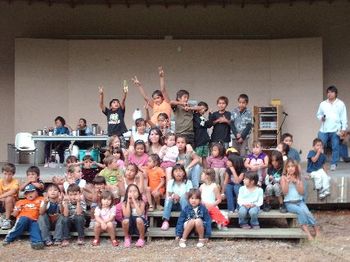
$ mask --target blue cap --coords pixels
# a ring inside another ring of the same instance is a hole
[[[34,185],[30,184],[28,184],[24,189],[24,193],[26,193],[36,191],[36,189]]]

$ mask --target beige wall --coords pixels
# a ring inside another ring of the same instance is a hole
[[[273,39],[277,38],[322,37],[323,49],[324,87],[334,83],[338,85],[341,97],[349,106],[350,102],[350,47],[350,4],[345,0],[339,0],[330,5],[325,1],[312,4],[304,3],[296,3],[292,6],[285,4],[271,5],[269,9],[259,5],[248,5],[242,9],[238,6],[204,8],[200,6],[184,8],[175,6],[170,8],[135,6],[129,9],[122,6],[114,6],[110,9],[105,6],[98,6],[88,5],[83,7],[79,6],[73,9],[66,5],[54,5],[50,7],[45,3],[36,3],[29,5],[25,2],[0,2],[0,98],[0,161],[6,160],[6,143],[14,141],[15,129],[14,125],[15,41],[16,37],[62,38],[79,37],[91,38],[101,35],[111,38],[121,35],[137,35],[141,37],[171,35],[218,35],[230,38],[262,38]],[[304,132],[297,131],[294,136],[298,147]]]
[[[289,116],[283,129],[295,134],[299,133],[301,123],[308,123],[302,128],[307,131],[298,140],[301,149],[306,152],[318,126],[314,116],[314,111],[322,97],[322,43],[321,39],[261,40],[113,40],[50,40],[16,39],[15,90],[15,132],[28,130],[32,131],[52,123],[52,119],[57,115],[63,115],[73,127],[80,117],[85,117],[89,123],[98,123],[106,129],[106,120],[98,108],[97,85],[104,84],[106,92],[106,105],[111,98],[121,96],[123,79],[130,79],[135,73],[144,84],[149,94],[160,85],[156,66],[165,65],[169,95],[174,99],[177,90],[184,88],[190,91],[190,98],[208,102],[211,111],[216,111],[216,98],[222,94],[230,98],[229,110],[236,106],[236,98],[241,93],[247,93],[250,97],[250,105],[268,105],[272,98],[280,98]],[[143,108],[143,102],[137,90],[130,85],[127,106],[126,123],[130,128],[132,124],[132,112],[137,108]],[[41,96],[34,96],[38,92]]]

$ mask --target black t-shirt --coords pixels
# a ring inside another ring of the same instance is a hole
[[[124,111],[120,106],[117,110],[113,111],[110,109],[109,109],[106,107],[104,111],[101,111],[107,116],[108,132],[108,136],[112,136],[115,135],[120,136],[124,135],[122,134],[128,131],[127,130],[124,120],[125,109]]]
[[[194,136],[195,143],[195,147],[197,147],[205,145],[209,143],[210,139],[210,138],[206,129],[210,127],[209,121],[207,120],[202,116],[198,113],[194,113],[193,116]]]
[[[226,142],[230,142],[231,140],[230,136],[231,128],[230,130],[230,125],[226,123],[216,123],[218,124],[213,124],[213,129],[211,137],[211,142],[220,142],[218,141]],[[217,111],[213,113],[211,113],[209,119],[211,124],[212,122],[223,116],[225,116],[226,119],[230,120],[231,118],[231,113],[228,111],[223,112],[225,113],[220,113]]]

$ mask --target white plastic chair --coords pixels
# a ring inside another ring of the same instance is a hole
[[[17,133],[15,139],[15,143],[16,153],[20,154],[19,153],[21,152],[29,154],[34,154],[34,166],[36,163],[36,153],[37,149],[34,142],[32,138],[32,134],[31,133],[23,132],[19,132],[21,133]]]

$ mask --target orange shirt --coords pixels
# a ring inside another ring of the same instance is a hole
[[[19,210],[19,215],[18,213],[17,219],[23,216],[27,217],[33,220],[37,220],[39,216],[39,212],[41,203],[43,201],[43,197],[38,197],[33,200],[24,199],[22,200],[17,201],[15,206],[15,210]]]
[[[19,189],[19,181],[16,179],[12,179],[11,183],[5,184],[5,181],[2,179],[0,179],[0,195],[5,193],[11,190],[16,190],[16,192],[14,196],[17,198]]]
[[[161,182],[162,178],[163,178],[165,182],[165,174],[162,168],[158,167],[153,167],[155,168],[149,169],[147,170],[148,178],[148,184],[151,190],[152,191],[156,189],[159,185]],[[165,186],[163,185],[164,186],[160,188],[160,191],[163,195],[165,191]]]
[[[151,116],[151,120],[153,124],[157,125],[158,123],[157,118],[160,113],[166,113],[168,116],[170,122],[172,109],[170,104],[164,100],[160,105],[153,104],[153,115]]]

